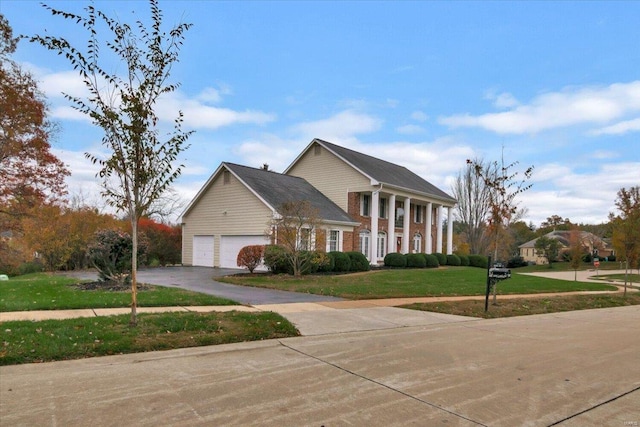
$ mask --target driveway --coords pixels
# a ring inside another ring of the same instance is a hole
[[[157,268],[139,269],[138,274],[138,281],[140,282],[162,286],[179,288],[226,298],[248,305],[314,302],[339,301],[341,298],[258,288],[234,285],[215,281],[216,277],[240,273],[246,271],[238,269],[226,269],[202,267],[163,267]],[[65,275],[82,279],[97,280],[97,273],[90,271],[72,272],[65,273]]]

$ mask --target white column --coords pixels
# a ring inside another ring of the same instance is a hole
[[[426,217],[425,222],[426,220],[425,233],[425,254],[432,254],[432,204],[433,203],[429,202],[426,207]]]
[[[377,264],[377,251],[378,229],[379,205],[379,191],[374,191],[372,194],[371,213],[370,211],[371,223],[370,253],[369,260],[371,264]]]
[[[395,194],[390,194],[388,201],[388,224],[389,222],[387,237],[387,243],[388,247],[387,252],[392,253],[397,252],[395,232],[396,198]]]
[[[452,254],[453,252],[453,209],[452,207],[448,207],[447,224],[447,254]]]
[[[403,207],[404,211],[403,226],[402,251],[405,254],[409,253],[409,239],[410,217],[410,205],[411,200],[408,196],[404,201],[404,205]]]
[[[436,252],[438,253],[442,253],[443,247],[442,224],[442,205],[437,206],[436,228]]]

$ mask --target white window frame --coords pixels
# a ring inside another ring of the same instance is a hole
[[[360,252],[364,254],[367,259],[369,259],[371,234],[369,230],[362,230],[359,234],[359,236]]]
[[[414,223],[419,224],[421,224],[424,220],[423,210],[423,206],[421,205],[415,205],[414,210]]]
[[[413,237],[413,252],[415,253],[419,253],[421,252],[421,248],[422,236],[420,233],[416,233]]]
[[[296,245],[299,250],[311,251],[315,249],[315,229],[312,229],[305,227],[300,229],[298,233]],[[305,236],[303,236],[303,233],[309,233]],[[303,237],[307,237],[304,240],[303,242],[303,238]]]
[[[383,218],[383,219],[388,217],[388,211],[389,213],[388,206],[388,199],[386,198],[380,198],[379,203],[379,218]]]
[[[337,230],[333,229],[335,230],[327,230],[327,246],[326,250],[327,252],[336,251],[340,251],[341,249],[341,230]],[[336,238],[334,241],[332,238],[332,233],[336,233]],[[335,242],[335,248],[332,248],[332,242]]]
[[[369,217],[371,214],[371,203],[372,199],[371,194],[363,194],[361,195],[360,206],[360,212],[361,216],[365,217]],[[365,209],[365,203],[366,205],[366,212]],[[366,204],[365,202],[366,199]]]
[[[377,244],[377,257],[378,259],[382,259],[385,257],[387,248],[387,233],[382,231],[378,233]]]

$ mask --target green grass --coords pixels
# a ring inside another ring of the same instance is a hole
[[[293,325],[278,314],[270,312],[249,313],[233,311],[225,313],[186,313],[140,314],[138,318],[138,326],[133,328],[129,326],[129,315],[34,322],[30,321],[12,321],[2,323],[0,333],[0,365],[5,365],[52,361],[190,347],[298,336],[299,333]]]
[[[36,273],[22,276],[18,276],[7,281],[0,282],[0,311],[57,310],[66,309],[128,307],[131,303],[131,292],[120,292],[93,290],[89,291],[76,289],[73,285],[79,283],[77,279],[42,273]],[[205,305],[234,305],[238,303],[227,299],[179,289],[156,286],[152,286],[149,290],[138,290],[138,306],[143,307],[184,305],[182,306]]]
[[[484,312],[484,300],[472,300],[449,302],[417,303],[403,306],[403,308],[481,318],[497,318],[571,311],[579,310],[636,305],[640,305],[640,294],[634,293],[624,297],[620,294],[588,295],[571,295],[552,297],[505,299],[498,298],[496,306],[490,303],[488,312]]]
[[[486,285],[486,270],[468,267],[445,267],[437,269],[393,269],[343,275],[315,275],[298,278],[282,275],[259,274],[224,277],[222,281],[235,284],[315,294],[336,296],[351,299],[368,299],[406,297],[473,295],[484,295]],[[611,285],[566,281],[516,274],[510,279],[502,282],[497,286],[500,294],[513,294],[580,291],[599,291],[616,290]]]
[[[547,264],[540,264],[523,267],[519,267],[515,269],[512,269],[512,272],[519,272],[523,273],[538,272],[561,271],[574,271],[569,262],[553,262],[551,267]],[[608,261],[601,260],[598,269],[600,271],[624,269],[624,264],[614,261]],[[578,271],[595,270],[593,263],[583,263],[579,266]]]
[[[610,274],[602,273],[598,275],[591,277],[592,279],[612,281],[617,282],[624,285],[625,279],[625,274]],[[627,283],[638,284],[640,283],[640,274],[627,274],[626,277]]]

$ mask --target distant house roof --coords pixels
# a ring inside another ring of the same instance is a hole
[[[275,212],[286,202],[307,201],[318,210],[319,217],[324,221],[355,225],[359,223],[318,190],[302,178],[282,174],[264,169],[254,168],[227,162],[223,162],[185,210],[182,216],[186,215],[216,176],[224,169],[228,170],[234,175],[249,189]]]
[[[562,246],[567,247],[571,245],[570,241],[571,231],[563,230],[555,230],[543,235],[545,237],[558,240]],[[606,242],[598,237],[592,233],[584,231],[580,231],[580,239],[584,241],[584,240],[589,239],[595,242],[604,244],[606,247]],[[535,243],[540,238],[536,238],[520,245],[519,248],[535,248]]]
[[[307,149],[315,143],[319,144],[372,180],[378,183],[385,184],[397,188],[429,195],[444,201],[455,203],[455,199],[437,187],[422,178],[405,167],[336,145],[332,143],[316,138],[312,142]],[[295,160],[285,173],[296,163],[297,159]]]

